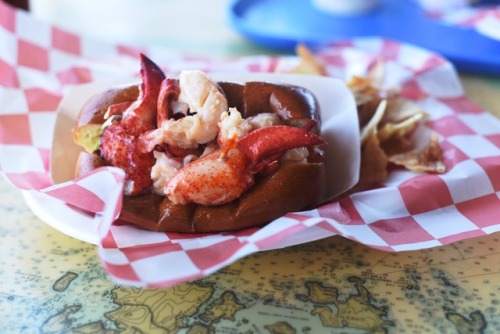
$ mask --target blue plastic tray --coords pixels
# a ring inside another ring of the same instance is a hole
[[[477,73],[500,74],[500,41],[481,35],[472,28],[452,26],[431,18],[416,4],[408,0],[382,0],[376,9],[358,16],[335,16],[324,13],[314,8],[310,0],[232,0],[229,10],[229,21],[237,31],[251,41],[262,46],[281,51],[293,51],[299,41],[313,47],[345,39],[376,36],[416,45],[438,53],[452,62],[458,70]]]

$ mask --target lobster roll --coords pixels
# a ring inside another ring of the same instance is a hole
[[[141,55],[141,84],[115,87],[94,96],[83,106],[73,131],[73,140],[83,148],[76,165],[76,177],[102,166],[115,166],[123,169],[126,176],[120,220],[149,230],[192,233],[222,232],[263,225],[289,212],[313,208],[325,199],[325,170],[323,146],[325,142],[320,135],[319,105],[311,92],[299,86],[262,82],[233,83],[212,81],[206,73],[196,70],[182,71],[177,78],[166,77],[162,70],[146,56]]]

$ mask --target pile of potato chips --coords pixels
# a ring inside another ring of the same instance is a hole
[[[365,190],[382,182],[387,178],[389,165],[400,166],[412,171],[421,172],[444,173],[446,168],[442,160],[442,151],[436,134],[430,134],[423,141],[420,136],[416,142],[412,135],[428,114],[415,103],[400,96],[396,90],[385,90],[380,88],[380,83],[383,72],[383,64],[381,63],[372,69],[371,73],[366,77],[353,77],[346,83],[353,93],[357,106],[360,127],[361,149],[360,181],[351,189],[349,193]],[[299,64],[287,72],[300,74],[319,75],[328,75],[325,66],[305,45],[299,45],[296,50],[299,60]]]

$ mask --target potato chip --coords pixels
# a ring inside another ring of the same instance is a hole
[[[433,137],[424,150],[414,150],[414,145],[410,138],[413,130],[417,128],[422,120],[429,115],[416,104],[397,95],[395,90],[384,91],[374,86],[371,78],[354,77],[347,83],[357,100],[358,110],[358,115],[360,119],[361,143],[363,144],[373,133],[377,133],[378,143],[389,161],[392,156],[397,164],[411,170],[425,172],[434,172],[441,173],[445,171],[445,166],[440,159],[442,154],[437,137]],[[366,158],[363,154],[362,159]]]
[[[358,107],[366,103],[376,100],[380,100],[379,91],[373,87],[370,79],[354,76],[347,82],[347,85],[350,89],[354,96],[356,103]]]
[[[376,99],[378,100],[373,100],[362,104],[357,107],[358,116],[359,128],[362,129],[367,125],[374,116],[376,111],[382,100],[383,99]]]
[[[390,123],[390,122],[383,124],[383,119],[380,123],[382,124],[379,130],[379,138],[382,143],[392,137],[403,137],[409,133],[417,126],[419,121],[426,117],[427,113],[417,113],[397,123]]]
[[[445,164],[441,161],[442,151],[438,140],[438,136],[434,134],[431,137],[428,144],[424,148],[390,156],[389,159],[390,162],[416,172],[428,172],[443,173],[447,170]]]
[[[319,75],[323,76],[327,75],[326,67],[305,45],[299,44],[296,48],[296,52],[299,57],[300,63],[295,67],[288,72],[292,73],[301,74],[315,75]]]
[[[366,138],[361,148],[361,157],[360,174],[358,183],[347,192],[343,196],[368,189],[369,188],[386,180],[388,173],[387,171],[388,159],[385,153],[381,148],[376,131],[372,131]]]
[[[386,100],[382,100],[379,104],[373,115],[366,125],[361,128],[361,136],[360,134],[361,144],[363,144],[371,135],[376,134],[378,137],[378,127],[379,123],[382,119],[387,108],[387,102]]]
[[[398,123],[413,116],[421,113],[423,117],[427,117],[429,115],[421,108],[415,103],[411,101],[402,98],[398,96],[388,97],[388,109],[384,116],[384,119],[382,120],[382,124],[389,123]]]
[[[414,144],[408,136],[397,136],[395,135],[387,139],[380,143],[382,149],[383,149],[387,156],[390,156],[407,152],[414,149]]]

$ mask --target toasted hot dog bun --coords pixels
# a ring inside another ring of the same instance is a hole
[[[310,148],[307,162],[286,162],[281,164],[277,170],[267,175],[256,175],[254,185],[237,199],[227,204],[212,206],[193,204],[174,204],[168,198],[153,193],[136,196],[124,196],[120,220],[150,230],[189,233],[199,233],[231,231],[265,224],[289,212],[298,211],[315,207],[324,199],[325,187],[325,169],[323,153],[319,148]],[[251,82],[244,84],[220,82],[219,86],[226,96],[229,107],[236,107],[245,118],[264,112],[276,113],[286,125],[301,127],[312,119],[318,121],[312,132],[319,134],[320,123],[318,103],[312,93],[302,87],[261,82]],[[74,133],[80,131],[90,124],[102,125],[106,111],[110,105],[135,100],[139,93],[138,85],[110,89],[91,98],[82,108]],[[80,176],[106,164],[99,154],[98,149],[82,152],[76,166],[76,175]]]

